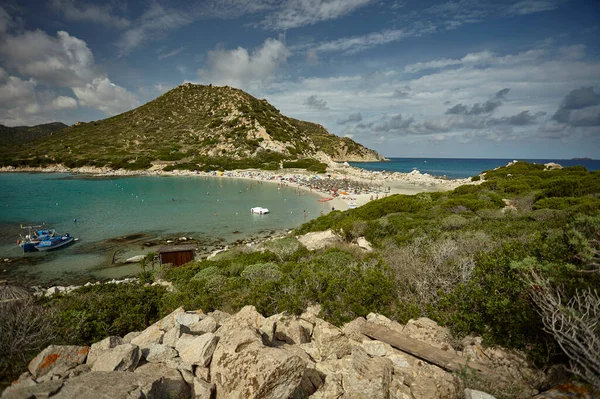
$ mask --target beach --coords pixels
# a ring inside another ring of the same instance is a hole
[[[304,170],[296,169],[284,169],[277,171],[269,171],[248,169],[221,172],[217,171],[210,172],[181,170],[169,171],[161,170],[165,165],[156,165],[149,169],[140,171],[114,170],[107,168],[90,167],[70,168],[58,165],[41,168],[33,167],[0,167],[0,173],[4,172],[11,173],[19,172],[42,173],[65,173],[86,174],[100,176],[135,176],[139,175],[160,176],[206,177],[242,179],[281,185],[309,191],[329,200],[330,208],[337,210],[346,210],[350,208],[363,205],[373,200],[396,194],[414,195],[423,192],[448,191],[465,184],[473,184],[469,178],[457,179],[446,179],[419,172],[415,170],[409,173],[376,171],[365,170],[351,166],[346,163],[336,163],[329,167],[326,174],[318,174]]]

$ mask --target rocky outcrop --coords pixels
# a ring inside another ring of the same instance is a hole
[[[481,338],[468,337],[455,347],[451,346],[449,332],[428,318],[412,319],[405,326],[376,313],[357,319],[339,328],[318,317],[321,308],[317,305],[309,308],[299,316],[279,314],[265,318],[252,306],[246,306],[233,316],[219,310],[205,315],[202,311],[186,311],[180,308],[137,334],[128,334],[125,338],[109,337],[88,347],[50,345],[30,362],[29,370],[3,392],[2,397],[21,398],[55,397],[60,398],[260,398],[411,399],[458,398],[462,397],[485,398],[485,393],[465,388],[456,374],[400,350],[385,342],[371,339],[362,333],[365,325],[382,326],[395,334],[402,334],[438,351],[444,351],[464,360],[477,360],[493,371],[494,384],[501,388],[503,383],[522,386],[523,398],[535,393],[525,381],[539,381],[540,377],[518,353],[483,347]]]

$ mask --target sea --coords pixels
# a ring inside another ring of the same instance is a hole
[[[253,180],[218,177],[137,176],[116,178],[47,173],[0,173],[0,279],[18,280],[41,284],[60,283],[85,279],[106,279],[119,278],[140,272],[137,264],[118,265],[120,260],[154,251],[168,240],[177,241],[182,237],[191,238],[206,252],[237,241],[258,239],[277,234],[284,234],[287,229],[292,229],[328,210],[328,205],[318,202],[319,196],[298,188]],[[28,232],[20,226],[43,225],[62,234],[67,233],[79,239],[73,245],[54,251],[23,254],[15,241]],[[250,214],[250,209],[257,206],[268,208],[270,213],[263,215]]]
[[[400,172],[407,173],[417,169],[420,173],[426,173],[436,176],[444,176],[450,179],[465,178],[475,176],[486,170],[491,170],[500,166],[504,166],[515,159],[490,159],[466,158],[389,158],[390,162],[376,162],[350,163],[352,166],[373,171]],[[551,162],[557,163],[565,167],[579,165],[585,166],[589,171],[600,170],[600,160],[578,159],[516,159],[519,161],[524,161],[532,163],[543,164]]]

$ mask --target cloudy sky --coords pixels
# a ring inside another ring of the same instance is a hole
[[[141,105],[183,82],[235,86],[267,100],[286,115],[322,124],[332,133],[351,138],[387,156],[418,157],[549,158],[600,157],[600,2],[596,0],[237,0],[161,1],[112,0],[100,2],[85,0],[4,0],[0,6],[0,123],[11,126],[60,121],[68,124],[105,118]]]

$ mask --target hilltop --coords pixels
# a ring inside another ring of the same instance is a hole
[[[43,138],[53,132],[69,127],[65,124],[60,122],[53,122],[51,123],[43,124],[32,126],[23,126],[9,127],[0,124],[0,141],[4,146],[11,147],[17,146],[21,144],[26,143]]]
[[[347,138],[341,138],[329,133],[323,126],[286,117],[265,100],[260,100],[236,88],[196,85],[187,83],[177,87],[148,103],[130,111],[102,120],[85,123],[79,122],[67,128],[15,150],[5,150],[3,165],[37,165],[61,163],[74,166],[88,165],[130,169],[146,169],[154,163],[169,163],[171,168],[198,169],[203,165],[218,166],[225,168],[261,167],[265,169],[276,169],[283,161],[308,160],[298,163],[298,167],[311,167],[318,161],[327,163],[331,161],[374,161],[385,160],[379,154]]]

